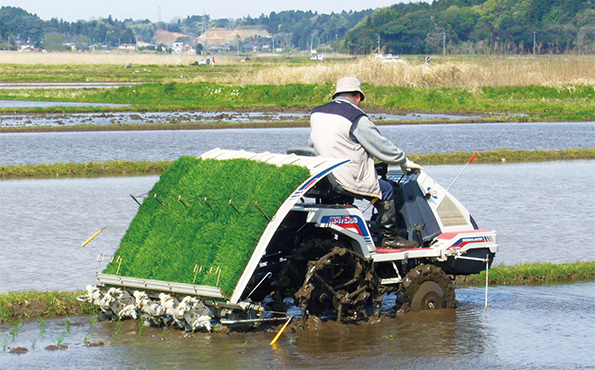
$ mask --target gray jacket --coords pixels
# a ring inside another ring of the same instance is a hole
[[[345,190],[366,196],[380,198],[382,197],[374,164],[374,158],[392,165],[400,165],[406,162],[406,155],[387,139],[381,135],[377,128],[359,107],[347,98],[339,96],[331,103],[315,108],[311,116],[311,132],[309,145],[315,148],[322,156],[341,159],[348,158],[351,162],[338,168],[333,173],[337,181]]]

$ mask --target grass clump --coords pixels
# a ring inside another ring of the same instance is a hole
[[[33,318],[83,315],[96,313],[98,308],[88,303],[81,302],[77,300],[77,296],[84,294],[83,292],[64,292],[50,291],[46,292],[30,291],[24,292],[12,292],[0,294],[0,322],[11,322],[17,320]]]
[[[166,170],[171,163],[170,161],[140,161],[136,162],[123,160],[117,160],[108,162],[62,163],[49,163],[28,165],[0,166],[0,179],[17,178],[45,178],[68,177],[118,176],[128,176],[158,174]]]
[[[538,263],[522,264],[510,266],[493,266],[489,271],[489,285],[528,285],[550,283],[573,282],[595,280],[595,261],[579,261],[581,262],[553,264],[555,263]],[[468,276],[465,282],[470,285],[485,285],[486,272],[484,271],[479,274]]]
[[[241,159],[223,160],[201,159],[185,156],[173,163],[148,194],[122,240],[113,260],[105,269],[105,273],[134,277],[203,285],[218,286],[227,294],[231,294],[269,221],[267,217],[272,217],[283,202],[309,175],[307,168],[296,166],[277,166],[265,163]],[[201,271],[195,270],[195,266],[203,267]]]
[[[533,150],[527,151],[523,150],[499,149],[479,152],[473,163],[493,163],[491,164],[502,163],[537,162],[567,160],[590,160],[595,159],[595,148],[587,148],[583,149],[570,149],[554,151],[550,150]],[[438,153],[412,154],[408,155],[410,159],[418,163],[429,165],[464,164],[473,156],[473,152],[451,152],[449,153]]]

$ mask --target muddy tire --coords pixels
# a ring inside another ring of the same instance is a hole
[[[286,311],[287,307],[282,300],[293,295],[303,284],[309,261],[318,259],[331,251],[337,244],[336,242],[328,239],[321,239],[319,238],[306,241],[293,251],[291,256],[283,263],[278,274],[275,285],[274,303],[273,307],[275,311]]]
[[[307,272],[302,287],[296,292],[295,296],[302,310],[302,319],[306,321],[309,315],[335,317],[338,322],[359,320],[367,317],[366,308],[375,303],[381,302],[379,287],[379,280],[374,271],[373,261],[362,256],[348,249],[336,246],[331,252],[314,261],[309,262]]]
[[[401,296],[405,296],[405,301],[399,310],[405,312],[409,311],[418,312],[423,310],[444,309],[452,309],[456,308],[455,291],[450,279],[439,267],[432,265],[422,264],[409,271],[403,280],[401,287]]]

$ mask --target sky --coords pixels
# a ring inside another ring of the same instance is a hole
[[[277,12],[285,10],[311,10],[326,13],[354,10],[374,9],[389,6],[399,2],[410,2],[411,0],[295,0],[259,0],[255,1],[237,0],[202,1],[194,0],[31,0],[0,0],[0,6],[10,6],[19,7],[33,14],[37,14],[42,20],[49,20],[55,18],[71,22],[79,20],[89,20],[101,18],[107,18],[110,14],[114,19],[122,20],[130,18],[134,20],[145,19],[155,22],[160,20],[168,22],[176,18],[186,18],[186,16],[208,14],[212,19],[229,18],[237,19],[248,16],[257,17],[263,14],[268,15],[273,11]]]

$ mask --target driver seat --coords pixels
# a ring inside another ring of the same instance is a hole
[[[316,203],[323,204],[353,204],[355,199],[364,199],[364,196],[347,191],[338,184],[332,173],[329,173],[326,177],[319,182],[313,189],[309,190],[306,196],[310,196],[316,198]],[[313,157],[320,156],[318,152],[313,147],[296,147],[287,149],[287,154],[293,154],[301,156]]]

